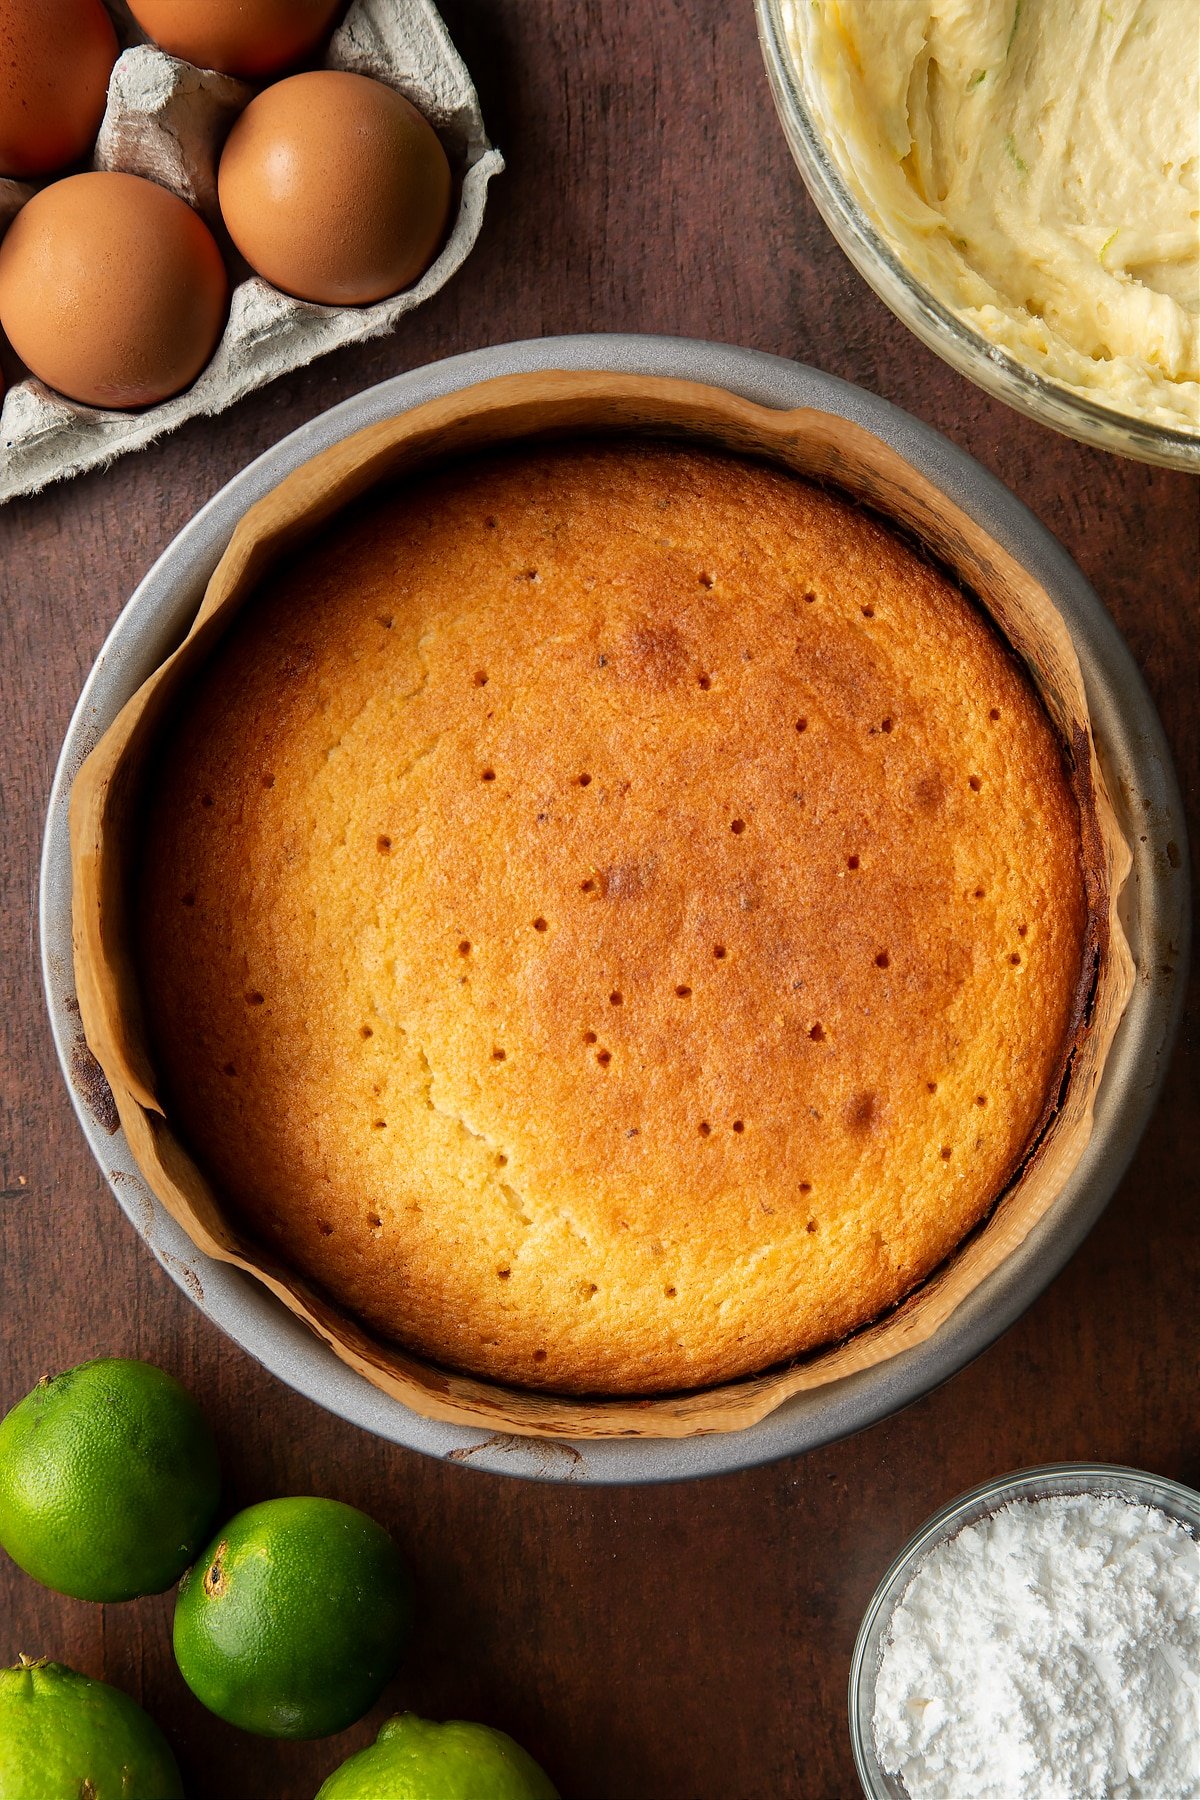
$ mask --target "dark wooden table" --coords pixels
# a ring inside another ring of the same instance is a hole
[[[394,1531],[420,1573],[421,1625],[402,1675],[371,1719],[333,1743],[279,1746],[245,1737],[207,1715],[184,1688],[169,1653],[170,1597],[102,1609],[50,1595],[3,1561],[0,1654],[47,1653],[124,1686],[153,1710],[177,1748],[194,1800],[310,1800],[322,1777],[396,1709],[479,1718],[512,1730],[575,1800],[846,1800],[856,1791],[846,1732],[845,1687],[853,1635],[873,1585],[908,1532],[954,1492],[1011,1467],[1063,1457],[1117,1460],[1197,1482],[1196,1323],[1198,1294],[1196,993],[1166,1093],[1126,1181],[1083,1249],[1027,1316],[972,1368],[898,1417],[808,1458],[704,1483],[625,1491],[527,1485],[435,1463],[373,1440],[289,1392],[211,1328],[153,1262],[113,1201],[74,1121],[51,1047],[35,957],[36,874],[45,803],[59,744],[83,678],[124,599],[175,530],[247,460],[332,403],[396,371],[481,344],[548,333],[622,329],[722,339],[813,362],[900,403],[963,445],[1012,486],[1069,547],[1111,610],[1154,691],[1194,812],[1200,763],[1196,487],[1185,478],[1083,449],[989,401],[922,348],[870,293],[830,239],[795,174],[772,110],[748,1],[451,0],[442,9],[478,80],[491,132],[508,155],[478,250],[456,282],[385,341],[337,354],[141,454],[0,513],[0,671],[5,729],[0,1132],[0,1406],[13,1403],[40,1375],[96,1354],[139,1355],[171,1368],[203,1398],[221,1440],[231,1508],[268,1495],[321,1492],[367,1507]]]

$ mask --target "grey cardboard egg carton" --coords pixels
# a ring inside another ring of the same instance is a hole
[[[67,400],[32,377],[18,382],[6,393],[0,418],[0,503],[139,448],[191,418],[218,413],[254,389],[340,346],[388,333],[400,319],[438,291],[457,271],[479,237],[490,179],[505,165],[488,141],[475,88],[431,0],[354,0],[328,48],[324,66],[370,75],[388,83],[411,100],[437,130],[455,175],[457,210],[450,232],[435,262],[410,289],[367,307],[329,307],[297,301],[253,274],[234,285],[228,321],[212,360],[189,389],[160,405],[134,412],[96,409]],[[173,58],[143,42],[124,49],[115,67],[92,166],[146,176],[177,193],[217,226],[216,167],[224,137],[255,89],[242,82]],[[24,183],[0,180],[0,233],[33,189]],[[119,4],[112,7],[124,43],[137,35]]]

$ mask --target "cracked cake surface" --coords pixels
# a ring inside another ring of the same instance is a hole
[[[559,1392],[655,1393],[734,1378],[838,1338],[897,1302],[989,1213],[1053,1104],[1078,1024],[1088,922],[1078,810],[1061,747],[1027,675],[970,598],[869,514],[782,471],[714,451],[623,442],[497,452],[372,496],[268,577],[178,703],[155,767],[138,880],[137,954],[162,1104],[236,1222],[380,1334],[446,1365]]]

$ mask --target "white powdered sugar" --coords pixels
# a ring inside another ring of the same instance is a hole
[[[1109,1495],[1082,1494],[1011,1502],[934,1549],[917,1569],[886,1630],[876,1688],[873,1736],[879,1761],[914,1800],[1192,1800],[1200,1798],[1200,1547],[1186,1529],[1159,1510]]]

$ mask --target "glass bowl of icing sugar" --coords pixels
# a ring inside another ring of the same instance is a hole
[[[892,1563],[867,1609],[854,1651],[849,1690],[851,1744],[864,1791],[873,1800],[1170,1800],[1200,1800],[1200,1494],[1165,1477],[1117,1466],[1068,1462],[1009,1474],[962,1495],[928,1521]]]

